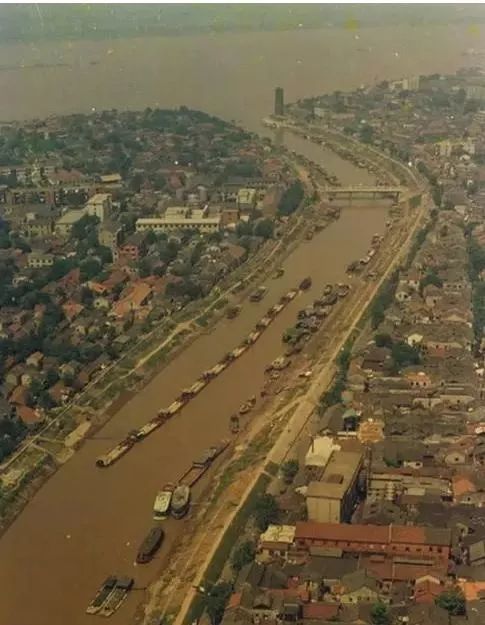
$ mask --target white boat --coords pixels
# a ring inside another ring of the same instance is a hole
[[[170,484],[165,486],[162,490],[158,492],[154,502],[153,513],[153,518],[156,520],[162,520],[166,519],[169,513],[174,489],[173,485]]]

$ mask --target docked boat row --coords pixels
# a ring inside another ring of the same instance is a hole
[[[271,307],[260,321],[256,324],[255,328],[238,347],[226,354],[222,360],[205,372],[189,387],[183,390],[177,398],[165,409],[161,409],[156,416],[140,428],[129,433],[127,437],[107,453],[97,458],[96,465],[103,468],[110,466],[125,454],[138,442],[145,438],[174,416],[212,380],[222,373],[229,365],[237,359],[259,339],[265,330],[285,307],[291,301],[296,297],[298,290],[294,288],[281,297],[278,303]],[[309,288],[312,279],[306,278],[300,285],[301,289]]]
[[[383,235],[375,234],[372,239],[371,247],[367,252],[365,256],[360,259],[349,264],[347,268],[347,273],[357,273],[362,270],[365,266],[369,264],[376,254],[384,238]]]
[[[134,582],[133,578],[123,576],[121,577],[111,576],[106,579],[98,590],[94,598],[86,610],[87,614],[96,615],[107,617],[111,616],[121,605],[127,597],[128,593],[133,587]]]
[[[153,513],[153,518],[158,521],[166,519],[170,514],[176,519],[182,518],[187,512],[189,508],[192,488],[201,478],[207,471],[216,459],[228,446],[230,441],[225,439],[219,443],[205,450],[190,466],[181,476],[177,481],[176,485],[170,483],[164,486],[162,490],[157,493],[154,504]]]

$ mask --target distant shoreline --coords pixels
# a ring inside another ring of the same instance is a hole
[[[0,65],[0,72],[5,71],[12,71],[30,69],[41,69],[57,67],[72,67],[72,65],[68,63],[36,63],[28,65],[21,64],[7,65]]]
[[[101,30],[79,33],[37,33],[31,36],[24,34],[8,34],[0,31],[0,46],[5,45],[44,43],[66,41],[74,42],[133,39],[140,38],[169,38],[257,33],[264,34],[300,31],[331,30],[337,30],[348,33],[381,28],[389,28],[408,27],[419,28],[465,26],[471,23],[475,25],[485,23],[485,15],[480,19],[464,18],[460,20],[438,22],[434,20],[410,21],[391,21],[387,23],[362,23],[357,20],[355,25],[339,22],[297,24],[285,26],[275,25],[268,25],[254,26],[238,25],[219,27],[215,26],[178,28],[162,27],[156,30],[152,29],[147,29],[120,31]]]

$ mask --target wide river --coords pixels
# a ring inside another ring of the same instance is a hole
[[[383,207],[345,208],[339,220],[294,251],[284,264],[285,277],[268,283],[269,292],[260,304],[246,304],[238,319],[221,322],[213,332],[197,340],[115,415],[95,439],[90,441],[40,490],[0,541],[0,625],[85,625],[97,618],[85,616],[85,608],[100,582],[110,573],[133,574],[139,590],[148,584],[163,566],[170,543],[184,528],[184,521],[167,521],[167,541],[159,557],[149,565],[134,568],[136,547],[151,525],[151,511],[155,493],[165,482],[175,480],[201,451],[228,434],[228,418],[246,398],[262,389],[264,366],[281,353],[281,333],[294,320],[297,310],[310,301],[326,282],[343,281],[346,264],[364,254],[374,233],[383,231],[386,216]],[[283,85],[289,100],[329,90],[351,88],[366,82],[420,73],[455,70],[463,63],[462,50],[480,45],[467,29],[415,27],[353,31],[309,31],[130,40],[6,46],[0,49],[0,119],[4,120],[111,107],[130,108],[187,104],[240,122],[252,130],[260,130],[259,120],[271,111],[273,86]],[[177,417],[105,472],[95,467],[95,458],[131,429],[142,424],[161,407],[169,404],[179,391],[241,341],[271,304],[308,274],[318,286],[294,300],[265,333],[260,341],[200,394]],[[296,137],[286,137],[287,146],[319,162],[348,183],[370,182],[369,175],[316,146]],[[144,590],[136,591],[111,621],[114,625],[128,625]],[[48,63],[65,63],[55,67],[31,67]],[[25,67],[13,70],[7,67],[20,64]]]

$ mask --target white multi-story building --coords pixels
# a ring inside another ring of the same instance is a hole
[[[221,214],[208,216],[208,211],[204,209],[189,209],[185,207],[170,207],[162,217],[140,218],[136,221],[136,232],[151,230],[161,232],[168,232],[178,230],[197,230],[202,233],[210,233],[218,231],[221,226]]]
[[[86,211],[88,215],[95,216],[102,222],[108,219],[111,213],[112,209],[112,198],[111,194],[107,193],[97,193],[91,197],[88,201],[85,206]]]

